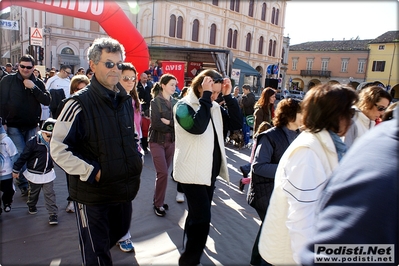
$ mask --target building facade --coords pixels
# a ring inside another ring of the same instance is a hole
[[[289,53],[287,75],[291,81],[287,85],[290,89],[299,90],[306,92],[314,86],[320,83],[333,82],[338,83],[351,84],[355,89],[359,83],[366,81],[366,70],[369,54],[368,43],[372,40],[350,40],[346,41],[330,41],[310,42],[294,45],[289,47]]]
[[[349,84],[356,89],[359,84],[366,82],[374,82],[378,81],[384,85],[394,98],[399,98],[399,62],[398,58],[399,40],[399,31],[389,31],[374,39],[366,40],[354,40],[310,42],[289,46],[289,50],[286,85],[286,88],[301,90],[305,92],[315,85],[328,82],[335,83]]]
[[[282,57],[284,20],[286,7],[286,1],[256,1],[252,0],[246,1],[235,0],[225,1],[212,0],[206,1],[149,1],[140,1],[140,9],[136,23],[136,27],[141,33],[149,46],[168,46],[225,49],[231,49],[235,58],[239,58],[258,71],[262,77],[260,83],[264,87],[267,66],[273,64],[279,64]],[[256,83],[248,77],[247,83]],[[161,58],[151,58],[151,60],[158,60]]]
[[[268,65],[280,63],[282,58],[284,21],[286,6],[286,1],[227,0],[187,1],[167,1],[146,0],[139,1],[138,5],[132,5],[127,2],[117,2],[144,38],[148,46],[167,46],[224,49],[231,49],[235,58],[239,58],[257,70],[262,76],[261,83],[263,87]],[[49,68],[53,66],[57,68],[62,64],[70,64],[74,71],[81,66],[88,68],[86,56],[87,50],[93,39],[108,35],[97,22],[16,6],[11,6],[9,20],[19,21],[20,31],[6,31],[2,36],[0,46],[1,46],[2,64],[6,62],[16,63],[21,55],[27,52],[32,53],[38,58],[38,47],[29,51],[29,27],[37,27],[43,29],[44,60],[37,62]],[[114,25],[122,30],[124,25]],[[150,58],[155,61],[159,58]]]
[[[399,49],[399,31],[389,31],[374,39],[369,43],[370,54],[367,66],[367,74],[366,81],[371,82],[378,81],[384,84],[391,89],[391,95],[395,98],[399,98],[399,61],[398,57]]]
[[[2,64],[5,60],[14,64],[17,63],[21,55],[28,53],[34,56],[37,60],[37,64],[49,68],[54,67],[58,70],[61,64],[66,64],[72,66],[72,71],[76,71],[80,66],[88,68],[87,56],[87,50],[93,40],[107,35],[97,22],[85,20],[38,10],[16,6],[11,6],[10,11],[10,19],[19,22],[20,27],[20,31],[4,31],[4,36],[1,43],[1,54],[7,53],[7,51],[11,51],[9,58],[2,58]],[[30,46],[30,28],[41,28],[43,40],[42,42],[43,54],[43,60],[39,60],[39,46]]]

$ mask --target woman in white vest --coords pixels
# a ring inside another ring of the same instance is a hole
[[[358,98],[356,91],[346,85],[336,84],[321,84],[311,89],[306,95],[301,105],[302,111],[304,131],[294,140],[283,154],[276,171],[274,189],[270,201],[265,220],[262,226],[262,230],[259,242],[259,251],[263,259],[274,265],[290,265],[299,264],[299,253],[305,246],[306,241],[312,239],[315,220],[315,210],[323,190],[331,174],[346,151],[346,146],[342,141],[340,137],[346,133],[350,125],[353,113],[352,105],[356,103]]]
[[[181,183],[188,205],[188,214],[185,224],[185,232],[187,239],[184,251],[179,260],[179,265],[198,265],[205,246],[209,231],[211,216],[211,204],[213,196],[216,178],[220,176],[228,182],[229,180],[224,144],[223,131],[224,126],[231,130],[239,129],[242,125],[242,118],[237,100],[231,94],[232,87],[231,82],[228,78],[224,78],[217,72],[211,69],[203,71],[193,79],[192,83],[187,95],[176,104],[174,109],[175,117],[175,134],[174,177],[176,181]],[[221,91],[229,113],[215,101]]]

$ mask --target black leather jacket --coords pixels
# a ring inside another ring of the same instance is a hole
[[[48,106],[51,99],[50,94],[46,91],[44,83],[40,79],[36,79],[34,75],[31,75],[30,79],[35,83],[36,87],[31,90],[30,89],[26,89],[23,83],[23,79],[19,72],[5,76],[0,82],[0,115],[3,119],[3,123],[10,127],[18,128],[24,130],[28,130],[37,127],[41,116],[41,104]]]

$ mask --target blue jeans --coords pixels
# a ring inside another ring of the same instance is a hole
[[[243,125],[242,130],[244,138],[244,143],[246,146],[249,142],[250,138],[250,126],[247,125],[245,116],[243,116]]]
[[[31,137],[35,136],[37,130],[38,129],[34,128],[27,130],[22,130],[18,128],[12,127],[7,127],[7,133],[11,140],[12,140],[18,151],[18,155],[14,157],[16,161],[22,153],[26,145],[26,143]],[[15,179],[15,183],[21,190],[28,189],[28,182],[27,180],[22,173],[24,172],[26,168],[26,163],[21,170],[20,173],[19,177]]]

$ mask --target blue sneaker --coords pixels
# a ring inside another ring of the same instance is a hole
[[[119,247],[121,251],[126,252],[130,252],[134,251],[134,247],[133,244],[130,239],[126,239],[126,240],[118,242]]]

